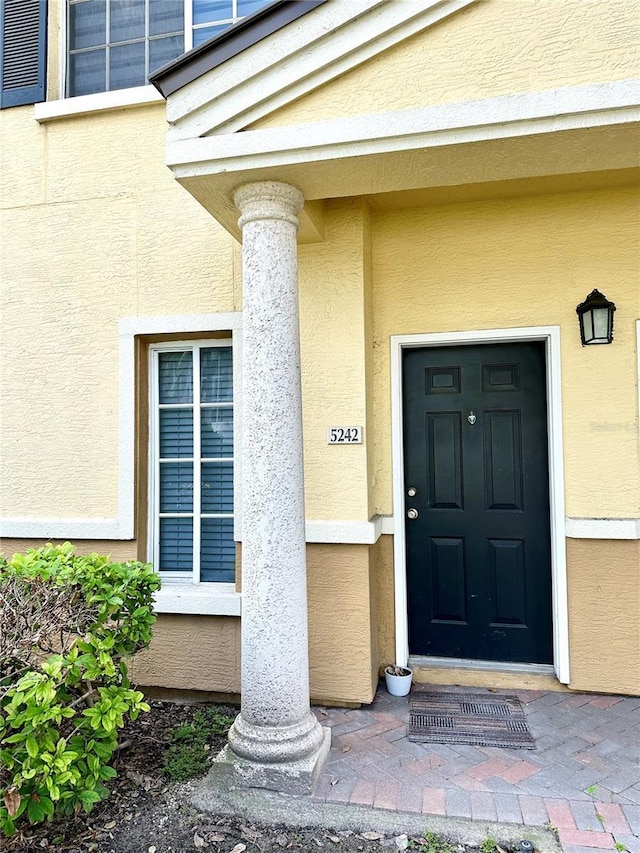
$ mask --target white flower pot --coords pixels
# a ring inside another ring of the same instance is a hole
[[[394,667],[389,666],[385,668],[385,675],[386,687],[389,693],[394,696],[406,696],[410,692],[412,681],[412,670],[408,668],[403,668],[407,674],[401,675],[397,675],[393,674]]]

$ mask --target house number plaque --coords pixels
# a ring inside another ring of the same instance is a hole
[[[334,444],[362,444],[362,426],[334,426],[327,429],[327,443],[331,445]]]

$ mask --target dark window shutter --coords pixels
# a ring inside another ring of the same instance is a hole
[[[0,0],[0,67],[1,77],[0,108],[36,103],[45,100],[46,62],[46,0]]]

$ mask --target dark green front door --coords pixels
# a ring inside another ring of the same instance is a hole
[[[545,367],[544,345],[540,342],[406,349],[403,354],[405,494],[409,628],[410,654],[512,662],[551,663],[552,655],[550,532]]]

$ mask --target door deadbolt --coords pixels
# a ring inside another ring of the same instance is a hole
[[[409,508],[407,511],[407,516],[410,520],[414,520],[418,518],[419,513],[418,513],[417,509],[413,508]]]
[[[417,492],[416,488],[412,487],[410,487],[409,489],[408,487],[407,494],[408,496],[412,497],[416,496]]]

